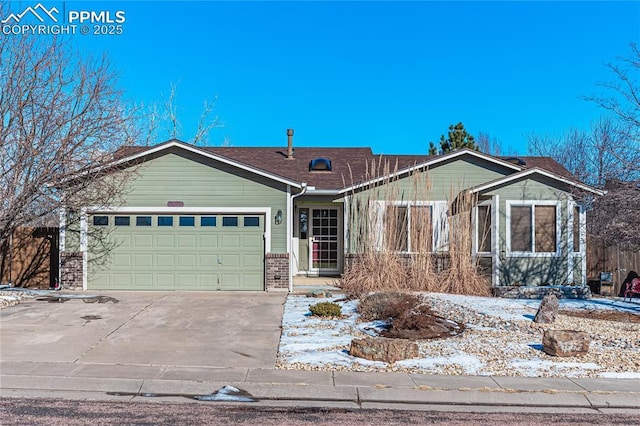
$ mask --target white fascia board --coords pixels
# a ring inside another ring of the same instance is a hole
[[[292,186],[296,188],[302,188],[301,183],[289,180],[273,174],[257,169],[236,161],[218,155],[179,141],[172,141],[167,143],[159,145],[139,153],[128,156],[103,166],[100,168],[106,168],[126,163],[173,147],[177,147],[216,161],[247,171],[254,174]],[[73,177],[81,177],[84,173]]]
[[[489,182],[485,184],[476,186],[470,189],[470,193],[479,193],[498,186],[506,184],[511,182],[534,174],[538,174],[549,178],[593,193],[597,195],[604,195],[605,192],[584,184],[577,182],[571,180],[547,171],[536,167],[529,169]]]
[[[466,149],[457,150],[432,159],[398,171],[387,176],[382,176],[342,189],[340,193],[356,190],[362,187],[377,183],[385,179],[392,178],[410,173],[416,170],[434,166],[440,163],[465,155],[471,155],[506,167],[518,172],[522,170],[522,167],[498,158],[474,150]]]
[[[305,194],[306,195],[340,195],[342,191],[338,190],[324,190],[312,189],[308,189]]]
[[[185,214],[190,213],[197,214],[218,213],[265,214],[272,209],[269,207],[95,207],[89,208],[86,211],[93,214],[98,213],[164,213]]]

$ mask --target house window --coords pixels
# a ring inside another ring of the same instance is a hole
[[[157,221],[158,226],[161,227],[172,227],[173,225],[173,216],[158,216]]]
[[[93,216],[93,225],[96,226],[107,226],[108,224],[108,216]]]
[[[216,217],[214,216],[202,216],[200,226],[203,227],[215,227],[217,222]]]
[[[116,226],[130,226],[130,217],[128,216],[115,216],[115,220],[114,221]]]
[[[491,205],[479,205],[477,208],[477,236],[478,240],[477,242],[478,252],[483,253],[490,253],[492,250],[491,219]]]
[[[556,253],[557,249],[557,205],[551,205],[532,204],[528,205],[510,205],[510,222],[509,226],[510,234],[510,252],[537,253]]]
[[[432,213],[431,206],[425,206],[419,205],[407,206],[392,205],[387,206],[385,218],[385,238],[387,249],[391,251],[406,252],[431,252],[433,247],[432,238]]]
[[[193,216],[180,216],[179,219],[179,226],[184,227],[191,227],[195,226],[195,217]]]
[[[223,219],[223,224],[222,222],[223,227],[234,227],[238,226],[238,217],[236,216],[224,216]]]
[[[141,227],[151,226],[152,223],[151,216],[136,216],[136,226]]]

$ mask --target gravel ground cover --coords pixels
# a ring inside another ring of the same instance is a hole
[[[519,300],[436,294],[424,294],[425,301],[440,315],[466,324],[467,328],[460,336],[419,342],[420,358],[390,364],[351,357],[348,352],[351,339],[374,334],[381,324],[360,322],[357,313],[358,300],[344,301],[334,298],[342,307],[343,317],[326,320],[309,316],[308,307],[319,300],[292,295],[286,301],[277,367],[287,369],[373,371],[398,371],[414,373],[465,375],[525,376],[534,377],[605,377],[640,378],[640,323],[626,320],[640,315],[640,304],[608,299],[593,299],[589,301],[561,301],[561,309],[587,317],[560,314],[554,324],[536,324],[533,319],[540,301]],[[592,339],[588,354],[580,357],[559,358],[547,355],[542,350],[542,335],[545,328],[586,331]],[[598,313],[589,317],[589,311]]]

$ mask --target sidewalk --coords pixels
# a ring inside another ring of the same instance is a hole
[[[532,378],[474,376],[442,376],[396,373],[335,372],[240,368],[179,367],[164,365],[120,365],[61,363],[0,362],[0,397],[40,398],[187,403],[197,403],[193,396],[211,394],[226,385],[231,385],[246,392],[256,402],[199,402],[211,404],[257,404],[263,406],[293,406],[362,409],[395,409],[494,412],[595,413],[640,414],[640,379]]]

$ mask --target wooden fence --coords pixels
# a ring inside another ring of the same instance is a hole
[[[630,270],[640,273],[640,252],[633,250],[623,250],[616,246],[606,246],[596,237],[589,235],[587,239],[587,276],[589,280],[598,280],[601,272],[611,272],[613,275],[613,280],[615,291],[617,295],[620,287]]]

